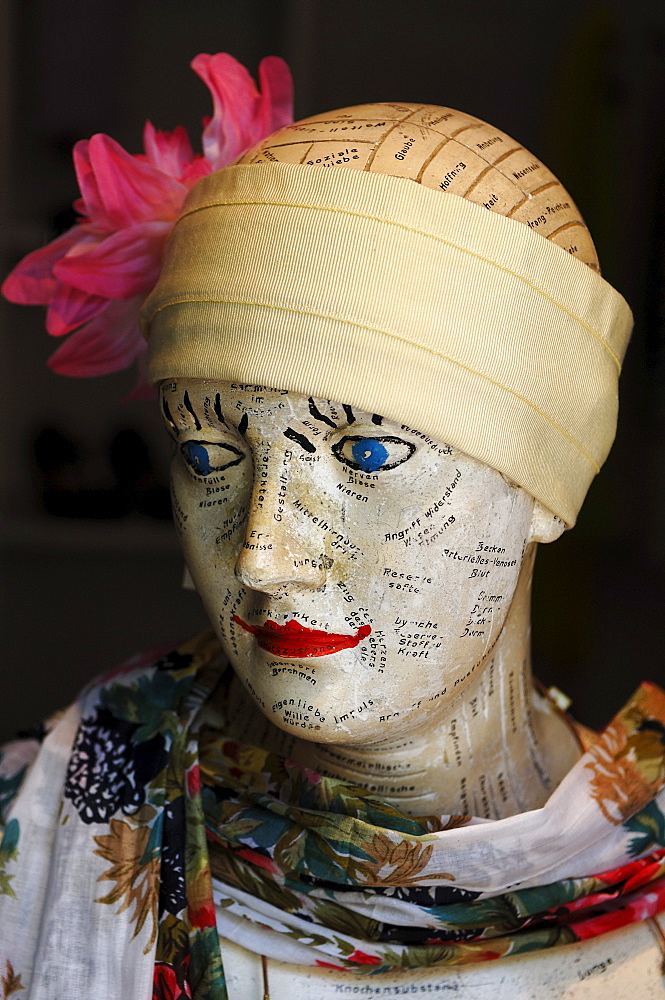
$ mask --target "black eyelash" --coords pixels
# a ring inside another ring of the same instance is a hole
[[[186,408],[194,419],[195,425],[196,430],[201,430],[202,426],[198,417],[195,412],[191,403],[189,395],[187,389],[184,394],[183,402]]]
[[[324,423],[333,428],[338,427],[331,418],[321,413],[317,407],[312,397],[309,397],[308,401],[310,414],[317,420]]]
[[[162,395],[162,409],[165,416],[168,422],[169,422],[176,434],[179,433],[178,428],[171,414],[165,395]]]
[[[216,393],[213,408],[216,415],[219,421],[225,426],[227,426],[226,421],[223,415],[221,408],[221,401],[220,394]]]

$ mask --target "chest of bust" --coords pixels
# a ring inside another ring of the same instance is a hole
[[[665,978],[662,969],[665,952],[663,929],[665,921],[654,918],[585,942],[489,963],[405,971],[397,974],[363,975],[290,964],[270,958],[263,964],[260,956],[230,941],[221,940],[229,1000],[330,1000],[341,997],[385,997],[404,996],[472,998],[476,1000],[631,1000],[658,1000],[665,997]]]

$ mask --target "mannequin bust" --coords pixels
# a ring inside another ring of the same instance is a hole
[[[280,128],[227,167],[242,148],[287,120],[288,75],[277,59],[263,69],[263,95],[229,56],[197,57],[200,75],[228,74],[204,134],[205,155],[182,169],[183,137],[146,131],[146,156],[132,159],[103,135],[78,148],[77,163],[87,215],[55,246],[28,256],[4,284],[17,301],[74,302],[73,324],[97,310],[65,347],[76,356],[80,336],[98,365],[98,333],[131,359],[144,352],[128,319],[139,308],[133,276],[104,301],[80,274],[92,262],[97,289],[123,220],[106,216],[119,191],[151,190],[132,211],[159,217],[141,290],[148,378],[159,387],[164,425],[174,441],[173,508],[188,568],[215,630],[168,652],[136,658],[96,681],[37,739],[19,739],[0,758],[0,798],[9,802],[0,854],[0,952],[6,965],[5,990],[41,1000],[75,986],[83,996],[294,998],[458,992],[495,998],[663,997],[663,937],[657,915],[665,905],[663,808],[665,695],[646,683],[602,735],[589,734],[532,684],[529,647],[529,598],[536,547],[571,526],[614,437],[619,370],[632,321],[627,303],[600,277],[593,243],[572,200],[549,170],[510,138],[471,116],[432,106],[389,104],[351,108]],[[242,108],[253,129],[241,146],[233,115]],[[105,177],[111,149],[119,174]]]
[[[163,383],[160,400],[165,426],[176,444],[172,470],[173,505],[187,566],[236,676],[230,689],[229,735],[370,791],[412,815],[463,813],[499,818],[542,806],[581,753],[581,739],[563,713],[533,686],[530,662],[530,590],[537,543],[555,540],[565,528],[562,521],[497,471],[428,436],[349,406],[271,388],[191,379]],[[221,942],[230,1000],[256,997],[266,979],[270,997],[324,998],[355,990],[430,992],[473,990],[473,995],[521,998],[665,996],[658,917],[587,942],[486,964],[388,974],[373,979],[271,961],[262,972],[257,956],[228,940]]]
[[[536,545],[559,537],[565,522],[504,474],[413,427],[359,409],[352,400],[329,401],[265,385],[179,377],[162,383],[162,412],[176,447],[173,469],[174,508],[189,571],[238,679],[231,686],[232,736],[280,753],[320,773],[361,786],[414,816],[456,813],[498,819],[541,807],[581,755],[580,735],[561,711],[532,685],[529,647],[529,601]],[[570,196],[546,167],[511,138],[477,119],[446,108],[406,104],[375,104],[316,116],[277,131],[240,158],[239,164],[283,163],[355,169],[404,177],[445,193],[452,193],[522,223],[598,271],[598,261],[590,235]],[[523,998],[665,996],[661,933],[656,919],[580,944],[488,965],[404,972],[371,979],[270,961],[269,996],[325,997],[345,993],[473,991],[474,996]],[[222,949],[232,1000],[255,996],[261,983],[256,957],[228,941]]]

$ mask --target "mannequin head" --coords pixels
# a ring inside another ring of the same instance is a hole
[[[594,247],[574,203],[547,168],[504,134],[473,117],[433,106],[387,104],[347,109],[294,124],[267,138],[228,169],[197,183],[172,236],[160,282],[144,307],[152,378],[161,383],[166,425],[178,443],[173,474],[174,507],[191,575],[230,660],[257,705],[278,727],[315,742],[365,746],[410,736],[425,718],[435,721],[472,690],[497,651],[508,693],[496,699],[509,714],[513,676],[528,674],[528,592],[533,542],[550,540],[574,520],[588,483],[604,458],[614,429],[617,368],[625,340],[625,304],[598,276]],[[354,134],[350,154],[333,155],[342,133]],[[510,656],[498,652],[515,638]]]
[[[616,381],[631,319],[626,304],[597,274],[597,259],[583,221],[567,192],[544,166],[509,137],[477,119],[445,108],[384,104],[335,111],[283,128],[241,157],[237,164],[202,179],[193,189],[172,234],[159,282],[143,307],[143,324],[149,343],[149,376],[157,383],[177,377],[266,383],[379,412],[394,422],[409,424],[501,471],[572,526],[589,483],[605,459],[616,425]],[[354,133],[353,155],[333,157],[325,151],[345,132]],[[462,159],[448,171],[450,150]]]
[[[278,727],[315,742],[370,745],[405,736],[446,710],[481,674],[503,629],[529,544],[558,537],[564,524],[501,473],[416,430],[351,407],[267,387],[179,379],[162,386],[162,413],[176,444],[172,473],[173,503],[188,567],[213,625],[236,672],[263,713]]]

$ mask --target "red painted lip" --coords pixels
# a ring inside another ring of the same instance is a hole
[[[353,648],[372,631],[370,625],[361,626],[355,634],[347,634],[331,633],[321,630],[310,629],[293,620],[281,625],[268,619],[261,625],[249,625],[238,616],[233,614],[232,620],[246,631],[255,636],[259,647],[272,654],[287,658],[302,658],[327,655],[344,649]]]

